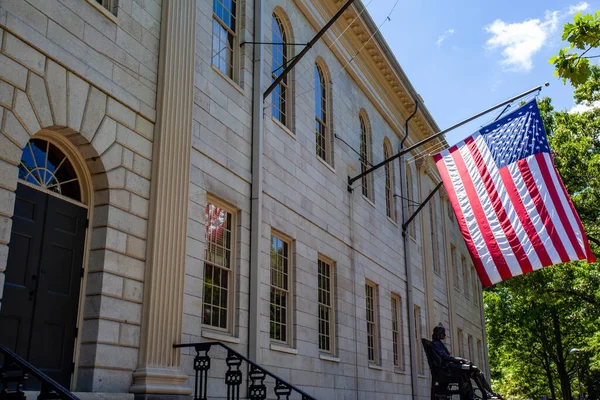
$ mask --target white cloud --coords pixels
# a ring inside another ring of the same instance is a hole
[[[583,103],[576,105],[569,110],[569,113],[581,113],[589,111],[593,109],[598,108],[600,107],[600,101],[595,101],[590,104],[591,103]]]
[[[455,30],[453,29],[449,29],[441,35],[440,36],[436,42],[438,46],[442,46],[441,45],[447,38],[455,33]]]
[[[581,2],[576,5],[573,5],[569,7],[569,9],[568,14],[571,15],[575,14],[579,12],[585,11],[589,8],[589,4],[586,2]]]
[[[493,36],[486,43],[487,47],[491,49],[501,48],[503,57],[502,63],[508,70],[519,71],[529,71],[533,67],[532,58],[543,46],[546,42],[550,34],[554,33],[557,29],[559,21],[559,11],[547,12],[543,21],[539,19],[531,19],[516,23],[506,23],[499,19],[484,28]]]

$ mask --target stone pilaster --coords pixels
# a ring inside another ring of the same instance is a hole
[[[184,288],[188,196],[192,126],[196,0],[163,0],[160,47],[158,103],[158,114],[153,153],[153,163],[148,242],[143,308],[140,352],[131,392],[143,394],[182,395],[190,394],[191,390],[186,383],[187,377],[181,370],[180,351],[172,349],[172,345],[182,341],[182,315]]]

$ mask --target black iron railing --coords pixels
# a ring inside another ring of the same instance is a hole
[[[194,400],[208,400],[208,373],[211,367],[211,358],[208,353],[214,345],[226,350],[225,362],[227,366],[224,379],[227,387],[227,400],[240,400],[240,387],[243,382],[243,372],[241,366],[244,361],[248,366],[247,377],[248,381],[247,398],[251,400],[267,400],[267,386],[264,381],[271,377],[274,381],[273,390],[277,399],[289,399],[294,393],[303,400],[317,400],[311,396],[265,369],[224,344],[219,342],[203,342],[205,343],[177,344],[173,348],[194,348],[196,352],[193,367],[195,371]]]
[[[3,357],[3,362],[0,368],[0,382],[1,386],[0,395],[0,400],[24,400],[26,397],[25,393],[26,383],[30,375],[38,379],[41,383],[40,392],[37,398],[39,400],[61,399],[64,400],[79,400],[73,393],[66,389],[4,345],[0,344],[0,353]]]

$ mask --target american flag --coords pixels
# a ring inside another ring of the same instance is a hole
[[[554,165],[546,134],[535,99],[489,125],[484,127],[466,139],[434,156],[465,241],[483,286],[488,287],[506,279],[548,266],[573,260],[595,261],[582,225],[568,194]]]

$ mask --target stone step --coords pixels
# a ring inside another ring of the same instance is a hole
[[[73,394],[81,400],[134,400],[134,393],[112,393],[90,392],[74,392]],[[36,400],[38,395],[39,395],[39,391],[25,391],[26,396],[27,400]]]

